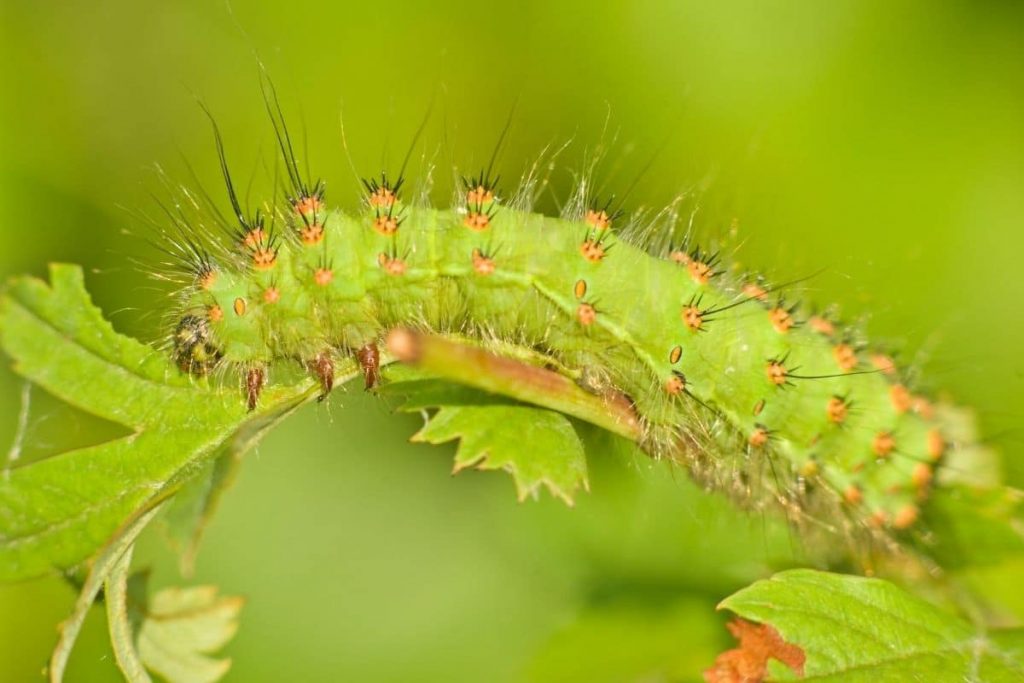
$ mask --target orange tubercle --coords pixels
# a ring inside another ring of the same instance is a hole
[[[392,236],[397,232],[399,227],[397,219],[389,215],[383,215],[375,218],[372,224],[375,231],[384,236]]]
[[[840,369],[848,372],[853,370],[857,367],[858,363],[856,352],[849,344],[842,343],[833,347],[833,355],[836,362]]]
[[[678,395],[684,392],[686,388],[686,382],[685,377],[680,373],[675,373],[666,381],[665,388],[666,392],[672,395]]]
[[[793,317],[788,311],[780,307],[777,307],[769,311],[769,318],[774,329],[781,334],[787,333],[795,324]]]
[[[701,329],[703,322],[702,314],[697,306],[690,305],[683,308],[681,315],[682,320],[688,329],[695,331]]]
[[[318,223],[312,223],[302,227],[299,232],[301,241],[307,246],[311,246],[321,243],[324,237],[324,228],[322,224]]]
[[[476,231],[484,231],[490,226],[490,218],[486,213],[471,211],[466,216],[464,220],[464,225],[469,228]]]
[[[580,323],[585,326],[588,326],[592,324],[596,321],[597,313],[595,309],[592,305],[585,303],[581,303],[577,309],[577,318]]]
[[[787,381],[787,372],[782,363],[775,361],[770,361],[766,367],[766,374],[770,382],[777,386],[783,386]]]
[[[327,268],[318,268],[314,274],[314,281],[318,286],[325,287],[329,285],[333,280],[334,276],[332,270]]]
[[[605,257],[606,253],[605,249],[599,242],[592,240],[585,240],[580,247],[580,252],[585,259],[593,263],[599,262]]]
[[[687,269],[692,280],[696,283],[702,285],[707,284],[715,273],[711,266],[703,262],[695,260],[691,260],[687,265]]]
[[[890,397],[891,403],[895,411],[900,414],[906,413],[912,407],[912,396],[905,386],[901,384],[895,384],[890,387]]]
[[[605,211],[596,211],[591,209],[586,211],[585,219],[586,223],[598,230],[605,230],[611,227],[612,222],[611,219]]]
[[[846,401],[842,397],[834,396],[829,399],[827,406],[827,414],[829,421],[835,424],[840,424],[844,422],[848,414],[849,407]]]
[[[891,432],[879,432],[874,438],[872,442],[872,449],[876,456],[883,458],[888,457],[895,448],[895,439]]]

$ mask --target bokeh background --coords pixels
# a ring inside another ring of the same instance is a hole
[[[221,124],[235,171],[255,199],[265,197],[274,144],[259,92],[257,59],[267,64],[294,129],[307,138],[310,163],[334,201],[351,207],[358,194],[340,139],[342,114],[353,164],[366,176],[398,162],[433,101],[423,147],[437,163],[438,197],[444,199],[453,163],[470,172],[485,161],[514,106],[509,144],[498,162],[504,177],[515,178],[545,145],[569,142],[542,205],[551,209],[585,159],[603,142],[611,150],[596,174],[609,190],[623,192],[647,165],[625,208],[661,207],[683,192],[701,230],[715,236],[736,218],[743,243],[739,258],[787,278],[822,271],[808,286],[810,297],[865,321],[874,336],[902,345],[929,383],[976,407],[986,436],[1005,452],[1010,480],[1024,484],[1022,452],[1024,295],[1024,5],[998,2],[506,2],[356,3],[97,0],[89,3],[2,0],[0,67],[0,275],[43,273],[49,260],[81,262],[96,300],[123,331],[156,340],[167,293],[135,264],[155,261],[137,212],[153,213],[157,163],[173,178],[189,181],[186,160],[211,190],[219,190],[211,134],[196,100],[206,102]],[[419,418],[395,416],[387,403],[350,391],[293,418],[250,456],[209,531],[195,578],[250,599],[231,647],[233,681],[547,681],[694,680],[728,642],[714,602],[757,577],[800,560],[801,544],[763,518],[746,518],[670,471],[629,453],[599,448],[592,462],[592,490],[572,510],[550,499],[516,504],[510,479],[497,473],[449,475],[452,449],[407,445]],[[75,593],[56,578],[0,587],[0,681],[36,681]],[[98,439],[105,428],[34,393],[26,446],[44,450]],[[118,681],[100,611],[91,617],[73,659],[70,681]],[[22,386],[5,365],[0,371],[0,446],[13,441]],[[170,555],[153,541],[143,550],[159,585],[178,582]]]

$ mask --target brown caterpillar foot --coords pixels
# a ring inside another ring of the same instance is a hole
[[[309,367],[319,380],[323,391],[317,400],[321,402],[327,398],[333,389],[334,384],[335,366],[329,351],[321,352],[314,360],[309,362]]]
[[[380,360],[379,349],[375,343],[370,343],[357,350],[356,356],[364,375],[365,381],[365,389],[370,390],[379,385],[381,380],[380,371]]]
[[[251,413],[257,407],[260,394],[265,383],[265,374],[263,368],[253,368],[247,371],[246,380],[247,402],[248,409]]]

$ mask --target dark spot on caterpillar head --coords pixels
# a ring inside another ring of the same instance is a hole
[[[692,304],[686,306],[682,309],[681,318],[687,328],[693,331],[697,331],[701,329],[703,324],[703,314],[698,306]]]
[[[174,357],[177,365],[182,371],[201,376],[206,374],[220,361],[221,353],[212,342],[208,322],[201,317],[193,315],[187,315],[180,320],[175,330],[174,337]]]
[[[833,356],[838,366],[845,371],[850,371],[856,368],[858,361],[855,350],[848,344],[842,343],[833,347]]]
[[[600,210],[588,209],[585,216],[585,222],[587,223],[597,230],[601,231],[609,229],[612,224],[612,219],[605,210]]]
[[[678,371],[674,371],[672,376],[667,381],[665,385],[665,391],[671,395],[678,395],[682,393],[686,390],[686,379],[684,374]]]
[[[750,445],[756,448],[762,447],[769,441],[770,435],[769,430],[762,425],[756,425],[755,428],[749,436],[748,441]]]
[[[755,404],[753,411],[753,415],[756,416],[760,415],[766,404],[766,400],[762,399]]]
[[[835,333],[835,328],[832,322],[821,316],[812,316],[808,322],[812,330],[826,336],[833,336]]]
[[[593,263],[599,262],[606,256],[606,249],[601,245],[599,240],[592,240],[588,239],[581,244],[580,248],[580,252],[585,259]]]
[[[323,240],[325,232],[324,226],[316,221],[302,226],[299,232],[300,238],[303,244],[309,246],[313,246],[319,244]]]
[[[333,272],[330,268],[320,267],[314,272],[314,280],[315,284],[321,287],[327,287],[333,280],[334,276]]]
[[[210,307],[207,311],[207,317],[210,322],[216,323],[222,321],[224,316],[222,308],[218,305],[215,305]]]
[[[827,406],[827,414],[829,421],[835,424],[840,424],[844,422],[848,413],[849,405],[845,399],[839,396],[834,396],[829,399]]]
[[[678,362],[681,358],[682,350],[681,346],[676,346],[671,349],[669,356],[670,363],[674,364]]]
[[[895,411],[899,414],[906,413],[912,407],[912,398],[908,389],[903,384],[895,384],[891,386],[889,391],[891,403]]]
[[[495,263],[493,259],[484,254],[479,248],[473,250],[472,255],[472,261],[474,270],[478,275],[487,276],[492,274],[495,270]]]
[[[386,236],[391,236],[398,232],[399,225],[399,221],[389,213],[389,214],[376,217],[373,221],[373,229],[380,234]]]
[[[587,284],[585,280],[581,279],[575,283],[574,288],[574,294],[577,299],[582,299],[586,295],[587,289]]]
[[[876,456],[880,458],[888,457],[895,448],[895,439],[891,432],[884,431],[877,433],[872,442],[872,449]]]
[[[276,287],[272,286],[263,291],[263,301],[267,304],[276,304],[280,299],[280,290]]]
[[[912,504],[907,504],[898,511],[893,520],[893,526],[898,529],[906,529],[912,525],[917,519],[919,512],[917,507]]]
[[[240,297],[236,298],[233,304],[233,309],[236,316],[240,317],[244,316],[247,310],[247,305],[245,299]]]
[[[580,323],[585,326],[588,326],[592,324],[596,321],[597,313],[596,309],[591,304],[585,303],[581,303],[577,309],[577,318]]]
[[[947,447],[947,443],[942,434],[938,429],[933,429],[928,432],[926,437],[928,454],[935,461],[941,459],[945,452]]]
[[[769,311],[769,318],[774,329],[781,334],[785,334],[795,325],[795,321],[790,311],[781,306],[777,306]]]

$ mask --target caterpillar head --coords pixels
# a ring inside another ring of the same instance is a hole
[[[222,356],[220,349],[212,342],[209,325],[206,319],[195,315],[186,315],[179,322],[174,333],[174,354],[176,362],[181,370],[198,376],[204,375],[213,369]]]

